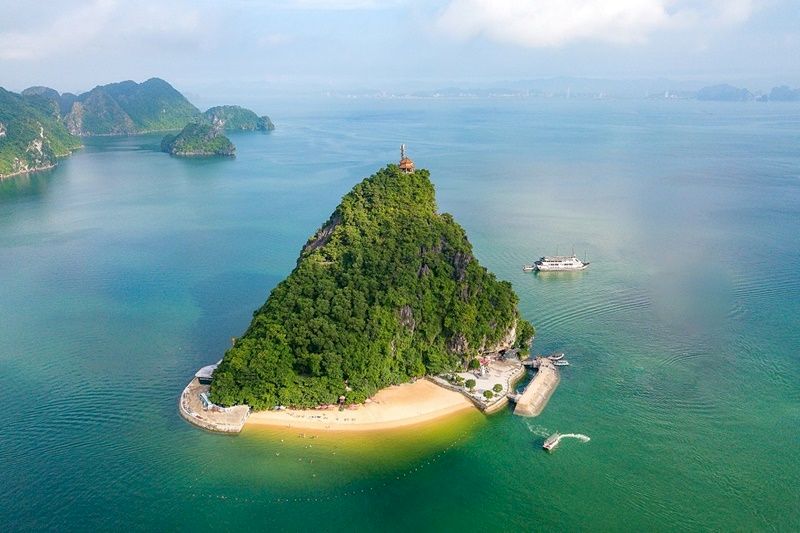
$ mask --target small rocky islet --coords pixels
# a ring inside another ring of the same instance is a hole
[[[214,123],[191,123],[185,126],[181,132],[175,135],[166,135],[161,142],[161,150],[175,156],[184,157],[209,157],[218,156],[231,157],[235,155],[235,146],[223,132],[223,123],[216,122]]]

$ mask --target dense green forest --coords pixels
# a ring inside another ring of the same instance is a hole
[[[268,116],[263,116],[259,117],[256,113],[250,110],[239,106],[229,105],[212,107],[203,113],[204,119],[212,123],[216,122],[220,122],[224,123],[224,129],[229,130],[260,131],[270,131],[276,128]]]
[[[517,314],[517,297],[508,282],[499,281],[476,261],[465,232],[449,214],[437,214],[434,188],[425,169],[407,175],[393,164],[355,186],[343,199],[328,221],[306,242],[293,272],[273,290],[265,304],[257,310],[247,331],[225,355],[214,376],[211,392],[213,401],[222,405],[246,403],[258,410],[280,405],[306,407],[335,402],[341,394],[350,402],[361,402],[384,386],[408,381],[413,377],[453,370],[482,351],[506,342],[526,349],[534,328]]]
[[[63,95],[72,102],[69,111],[65,113],[64,121],[71,133],[78,135],[125,135],[153,131],[178,130],[200,115],[200,111],[167,82],[158,78],[152,78],[142,83],[127,81],[100,86],[78,96]]]
[[[47,98],[37,94],[20,95],[0,88],[0,176],[47,167],[55,164],[57,158],[65,156],[81,145],[80,140],[69,133],[59,119],[57,105]]]
[[[191,123],[185,126],[181,132],[176,135],[167,135],[161,140],[161,150],[177,156],[233,156],[235,152],[235,145],[221,132],[221,124],[216,125],[204,123]]]
[[[270,131],[276,128],[268,116],[259,116],[251,110],[237,106],[216,106],[202,113],[166,81],[158,78],[152,78],[141,83],[126,81],[100,86],[79,95],[68,93],[59,94],[56,90],[41,86],[30,87],[18,95],[0,88],[0,177],[50,167],[56,163],[56,158],[67,155],[82,144],[77,137],[97,135],[129,135],[158,131],[183,131],[166,142],[172,146],[164,149],[178,155],[233,155],[235,148],[227,137],[216,134],[216,130]]]

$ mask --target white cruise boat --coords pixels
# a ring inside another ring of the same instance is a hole
[[[586,269],[590,262],[584,262],[579,259],[574,254],[570,256],[546,256],[533,263],[537,271],[577,271]]]

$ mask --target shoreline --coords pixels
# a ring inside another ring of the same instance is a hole
[[[61,160],[71,156],[74,152],[83,148],[83,144],[67,153],[54,155],[57,160],[48,165],[35,167],[24,170],[22,170],[9,174],[0,174],[0,181],[24,175],[28,175],[48,170],[52,170],[56,168]]]
[[[47,170],[52,170],[57,166],[57,162],[47,166],[41,166],[19,171],[14,173],[8,174],[0,174],[0,180],[4,180],[28,174],[31,174]]]
[[[319,409],[268,411],[252,412],[244,423],[245,427],[273,427],[277,428],[333,431],[364,432],[386,430],[406,427],[441,419],[469,409],[476,408],[470,400],[460,393],[446,389],[425,379],[420,379],[415,382],[392,386],[380,390],[369,403],[361,404],[354,408],[347,407],[341,411],[335,406],[325,409]]]

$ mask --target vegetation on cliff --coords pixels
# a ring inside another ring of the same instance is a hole
[[[90,91],[73,98],[73,95],[63,95],[72,102],[64,117],[65,124],[71,133],[82,136],[95,135],[127,135],[152,131],[178,130],[200,115],[200,111],[167,82],[158,78],[152,78],[142,83],[126,81],[96,87]]]
[[[235,146],[222,132],[222,127],[220,123],[215,124],[201,123],[190,123],[184,127],[182,131],[176,135],[168,135],[163,138],[161,144],[162,151],[178,156],[233,156],[235,152]]]
[[[20,94],[12,93],[0,88],[0,177],[48,168],[54,165],[58,157],[65,156],[81,145],[78,137],[97,135],[129,135],[159,131],[182,131],[163,140],[162,149],[176,155],[234,155],[235,148],[228,138],[222,135],[221,130],[268,131],[275,127],[268,116],[259,116],[253,111],[237,106],[216,106],[202,113],[166,81],[155,77],[141,83],[127,81],[100,86],[79,95],[69,93],[59,94],[56,90],[41,86],[30,87]]]
[[[306,407],[335,402],[342,394],[351,402],[361,402],[383,387],[430,373],[441,373],[461,366],[482,351],[514,345],[526,348],[534,328],[519,316],[516,296],[508,282],[499,281],[476,261],[465,232],[449,214],[437,214],[434,188],[425,169],[407,175],[393,164],[355,186],[343,199],[328,221],[308,240],[291,275],[276,286],[241,338],[227,351],[214,376],[211,392],[213,401],[222,405],[246,403],[258,410],[280,405]]]
[[[34,94],[22,95],[10,92],[0,88],[0,177],[47,168],[55,164],[58,157],[66,156],[81,145],[80,139],[71,135],[59,120],[57,107],[46,95]]]
[[[223,122],[225,130],[264,131],[270,131],[276,128],[268,116],[263,116],[259,117],[256,113],[250,110],[239,106],[231,105],[213,107],[204,112],[203,116],[205,120],[212,123],[217,122]]]

